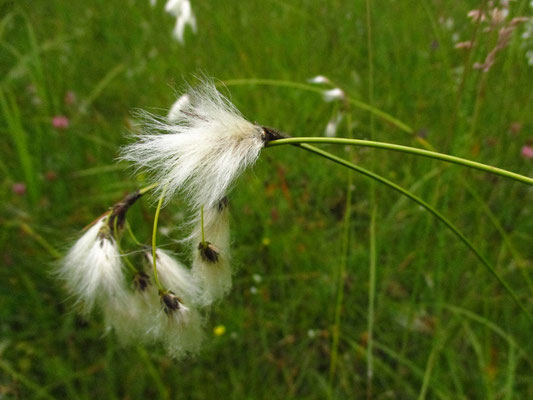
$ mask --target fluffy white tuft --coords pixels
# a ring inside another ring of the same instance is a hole
[[[262,128],[246,121],[235,107],[223,96],[219,93],[211,82],[207,82],[187,93],[190,99],[182,104],[181,111],[173,113],[170,120],[158,120],[152,117],[147,121],[147,132],[138,137],[138,141],[124,148],[122,158],[135,163],[138,169],[143,169],[152,173],[153,181],[158,182],[160,192],[166,187],[167,199],[178,192],[182,192],[187,196],[192,207],[196,209],[213,207],[223,198],[233,182],[245,168],[251,165],[256,161],[263,146]]]
[[[194,14],[189,0],[170,0],[166,3],[165,8],[166,12],[176,17],[177,18],[176,23],[174,30],[174,36],[180,43],[184,43],[184,33],[186,25],[190,25],[192,30],[196,33],[196,19]]]
[[[328,102],[332,102],[338,100],[344,100],[345,98],[345,93],[339,88],[334,88],[332,89],[323,91],[323,95],[324,101]]]
[[[160,249],[156,249],[156,266],[159,279],[164,288],[172,291],[179,297],[183,299],[188,303],[194,302],[199,296],[199,289],[193,280],[191,273],[185,266],[166,252]],[[147,250],[145,254],[150,264],[151,268],[153,268],[153,259],[151,250]]]
[[[324,134],[326,137],[335,137],[336,135],[337,130],[338,126],[342,120],[344,115],[341,111],[339,113],[331,118],[328,123],[325,129]]]
[[[178,359],[198,353],[204,340],[205,336],[203,328],[204,323],[204,319],[200,313],[195,309],[187,306],[178,300],[179,308],[171,310],[164,308],[154,315],[149,333],[151,337],[162,344],[170,356]]]
[[[167,120],[171,123],[175,123],[179,121],[181,117],[183,111],[190,103],[190,98],[188,94],[183,94],[174,102],[169,111],[167,116]]]
[[[159,297],[156,291],[147,289],[141,292],[137,290],[120,299],[113,301],[109,301],[102,305],[106,325],[108,330],[114,329],[118,339],[123,344],[128,344],[142,342],[148,343],[152,341],[149,333],[152,328],[153,316],[160,308]]]
[[[198,246],[202,242],[201,229],[201,218],[199,221],[199,225],[193,232],[191,243],[193,244],[193,255],[192,274],[194,279],[201,291],[199,299],[199,304],[203,306],[207,306],[221,299],[230,291],[232,284],[232,270],[230,262],[230,240],[229,217],[229,210],[227,206],[220,207],[218,205],[204,211],[204,229],[205,241],[209,243],[217,254],[217,258],[216,262],[206,260]]]
[[[307,80],[309,83],[318,84],[328,84],[332,82],[326,77],[322,75],[318,75],[314,77]]]
[[[63,279],[69,292],[77,299],[76,303],[86,313],[90,312],[96,302],[118,301],[127,295],[120,256],[115,240],[111,237],[107,221],[107,215],[98,220],[73,246],[62,261],[57,272],[59,277]]]

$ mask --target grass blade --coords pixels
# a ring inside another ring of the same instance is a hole
[[[356,171],[395,190],[408,197],[420,205],[432,214],[449,228],[476,256],[485,267],[502,286],[511,297],[519,308],[523,311],[532,324],[533,322],[533,317],[531,314],[518,298],[512,289],[500,276],[487,260],[461,231],[440,212],[420,198],[398,185],[383,177],[323,150],[307,144],[300,144],[299,147]]]

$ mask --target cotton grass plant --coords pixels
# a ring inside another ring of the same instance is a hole
[[[180,358],[197,353],[205,337],[203,333],[210,307],[231,293],[233,271],[230,247],[229,201],[231,189],[240,175],[256,162],[262,150],[269,147],[291,144],[367,176],[401,193],[425,208],[448,227],[470,250],[502,285],[528,317],[533,321],[529,312],[484,256],[452,222],[422,199],[385,178],[310,144],[323,143],[371,147],[428,157],[492,173],[532,185],[533,179],[491,166],[431,151],[379,142],[345,138],[291,138],[271,128],[247,121],[225,96],[208,80],[179,97],[165,118],[142,113],[143,129],[122,152],[122,159],[132,163],[137,171],[150,175],[150,185],[130,195],[118,203],[81,236],[61,262],[57,272],[77,305],[87,314],[96,307],[103,309],[107,323],[126,342],[160,343],[172,357]],[[189,257],[182,260],[157,245],[157,230],[160,210],[178,195],[185,199],[187,217],[181,229],[186,231],[184,241],[190,250]],[[151,247],[140,243],[127,225],[126,212],[142,196],[149,192],[158,200],[154,218]],[[125,253],[119,245],[125,228],[132,237],[142,258],[134,264],[130,259],[135,252]],[[343,89],[333,88],[323,90],[324,100],[346,100]],[[316,77],[312,83],[331,83],[329,79]]]

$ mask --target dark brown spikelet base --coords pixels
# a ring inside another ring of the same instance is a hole
[[[217,208],[220,213],[228,206],[229,202],[228,198],[229,197],[225,196],[219,201],[218,206],[218,208]]]
[[[210,263],[214,263],[213,264],[218,262],[220,253],[219,252],[210,242],[200,242],[198,246],[198,249],[203,260]]]
[[[162,292],[160,293],[161,303],[166,314],[170,314],[171,313],[177,311],[181,308],[181,300],[174,293],[170,291],[165,291],[167,292]]]
[[[115,228],[120,231],[123,227],[125,222],[126,213],[131,206],[142,196],[141,192],[138,190],[129,194],[122,200],[114,205],[108,220],[108,225],[115,238],[117,233],[115,232]]]
[[[267,143],[274,140],[281,139],[289,137],[287,134],[280,132],[275,129],[263,126],[261,126],[262,133],[261,131],[262,138],[265,143]]]
[[[150,277],[145,273],[141,271],[134,276],[133,281],[133,282],[135,289],[141,292],[145,291],[150,285]]]

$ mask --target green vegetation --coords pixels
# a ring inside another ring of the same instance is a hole
[[[113,333],[102,335],[104,325],[99,314],[86,319],[76,314],[60,283],[51,275],[58,257],[85,226],[129,192],[145,185],[144,177],[135,177],[125,164],[115,163],[119,148],[136,128],[133,113],[138,108],[164,115],[187,80],[193,85],[199,75],[213,76],[247,118],[296,136],[322,136],[327,122],[340,111],[345,113],[336,136],[392,143],[457,156],[532,177],[533,161],[520,153],[533,135],[533,68],[527,64],[518,27],[488,73],[471,68],[493,48],[498,36],[466,17],[480,2],[398,1],[265,1],[217,2],[191,1],[199,25],[196,36],[187,30],[184,46],[171,38],[174,19],[164,12],[162,0],[153,9],[148,1],[23,1],[0,0],[0,185],[0,398],[13,399],[292,399],[524,399],[533,398],[533,323],[477,257],[485,258],[528,311],[533,314],[533,192],[529,184],[436,160],[386,150],[315,143],[319,147],[404,187],[436,209],[467,237],[478,256],[430,213],[392,189],[293,146],[266,147],[254,169],[246,172],[231,193],[233,258],[238,270],[230,296],[212,311],[205,350],[196,358],[175,362],[156,346],[123,347]],[[160,211],[158,242],[187,260],[187,249],[173,240],[180,238],[185,204],[178,199]],[[157,198],[145,197],[128,212],[128,220],[137,238],[149,245]],[[350,101],[325,103],[321,86],[307,84],[308,79],[321,73],[345,91]],[[527,1],[511,2],[511,17],[532,13]],[[476,47],[455,50],[454,34],[463,42],[476,37]],[[67,116],[68,127],[55,126],[54,116]]]

